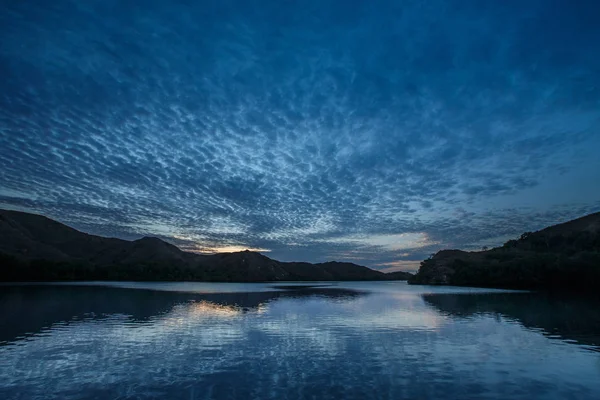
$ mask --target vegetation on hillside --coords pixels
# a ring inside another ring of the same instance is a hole
[[[219,282],[254,282],[277,281],[304,281],[317,280],[322,281],[384,280],[388,279],[385,274],[353,264],[343,264],[342,267],[333,265],[343,263],[329,263],[317,264],[301,263],[303,268],[290,269],[291,263],[282,263],[266,258],[273,264],[281,267],[282,274],[277,275],[265,270],[264,265],[246,265],[242,260],[229,263],[216,262],[209,264],[186,264],[154,262],[150,261],[125,264],[95,265],[88,262],[56,261],[42,259],[30,260],[22,260],[10,255],[0,253],[0,282],[55,281],[90,281],[94,280],[109,281],[196,281]]]
[[[148,237],[132,241],[89,235],[40,215],[6,210],[0,210],[0,281],[120,280],[155,281],[195,281],[248,282],[316,280],[332,281],[337,280],[386,280],[386,275],[381,272],[351,263],[328,262],[316,264],[306,263],[286,263],[271,259],[259,253],[248,251],[207,255],[184,252],[173,245],[156,238]]]
[[[429,259],[422,262],[419,271],[409,282],[415,284],[435,284],[524,289],[547,289],[596,290],[600,281],[600,212],[564,224],[558,225],[533,233],[527,232],[515,240],[510,240],[500,247],[480,252],[465,252],[457,250],[442,250]]]

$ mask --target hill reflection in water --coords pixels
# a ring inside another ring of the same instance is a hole
[[[142,323],[158,316],[167,314],[179,305],[189,305],[189,309],[196,315],[200,313],[208,314],[232,315],[259,310],[266,303],[283,298],[304,298],[317,296],[340,300],[348,299],[367,294],[361,291],[325,286],[310,285],[272,286],[260,289],[271,291],[209,293],[191,293],[161,290],[139,289],[130,289],[114,287],[86,285],[35,285],[3,286],[0,295],[0,321],[11,321],[0,328],[0,345],[24,338],[50,328],[56,323],[67,324],[72,321],[102,319],[115,315],[127,316],[131,323]]]
[[[550,338],[572,341],[589,346],[591,350],[600,351],[600,300],[596,298],[581,297],[570,295],[533,292],[529,293],[491,293],[457,294],[448,293],[434,294],[426,294],[422,296],[426,303],[434,307],[445,315],[463,318],[471,318],[478,315],[491,314],[517,321],[525,327],[538,331]]]
[[[563,299],[546,307],[542,298],[532,294],[496,292],[484,289],[412,286],[397,282],[342,282],[325,285],[272,284],[134,283],[2,286],[0,290],[0,399],[15,400],[40,398],[81,399],[375,399],[419,398],[452,399],[583,399],[600,398],[598,353],[589,350],[594,342],[595,303]],[[582,316],[590,325],[579,320]]]

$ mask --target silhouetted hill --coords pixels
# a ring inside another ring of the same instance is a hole
[[[231,281],[245,281],[249,282],[258,281],[276,281],[299,280],[282,267],[282,263],[269,258],[257,252],[243,251],[244,252],[222,253],[208,256],[202,261],[202,265],[206,268],[207,277],[218,277],[218,280]]]
[[[356,264],[332,262],[318,264],[278,262],[259,253],[249,251],[206,255],[185,252],[158,238],[146,237],[133,241],[101,237],[87,234],[40,215],[14,211],[0,210],[0,281],[89,280],[183,280],[257,282],[262,281],[337,280],[387,280],[386,274]]]
[[[395,272],[385,273],[388,278],[388,279],[395,280],[399,280],[406,281],[410,279],[414,276],[412,273],[401,271],[397,271]]]
[[[600,213],[595,213],[578,219],[546,228],[536,232],[525,232],[519,239],[508,241],[501,247],[479,252],[468,252],[457,250],[442,250],[429,259],[422,262],[419,271],[409,282],[415,284],[432,284],[530,289],[552,289],[597,290],[600,279]]]
[[[339,277],[344,276],[349,280],[385,280],[386,276],[381,272],[362,267],[356,264],[330,261],[332,262],[313,264],[298,262],[282,263],[284,268],[291,274],[298,277],[302,280],[311,280],[312,276],[316,280],[340,280]]]

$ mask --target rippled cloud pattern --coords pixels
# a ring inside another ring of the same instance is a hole
[[[418,260],[444,247],[471,249],[498,244],[527,230],[534,230],[600,209],[600,38],[600,2],[583,0],[469,1],[449,0],[409,1],[226,1],[20,0],[0,3],[0,207],[39,212],[91,233],[132,239],[145,235],[159,236],[188,250],[209,252],[253,248],[282,260],[323,261],[331,259],[353,261],[376,268],[414,269]]]

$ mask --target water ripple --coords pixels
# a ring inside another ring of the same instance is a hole
[[[499,398],[564,398],[583,399],[600,397],[600,365],[597,352],[598,320],[585,310],[596,307],[597,303],[560,299],[575,302],[588,321],[581,321],[573,314],[568,322],[542,295],[454,290],[417,291],[402,284],[377,291],[377,285],[352,283],[332,290],[303,288],[270,291],[265,286],[254,292],[186,293],[176,291],[79,286],[12,287],[0,294],[0,320],[13,323],[0,325],[0,398],[12,400],[44,398],[77,399],[138,399],[142,398],[189,399],[271,398],[298,399]]]

